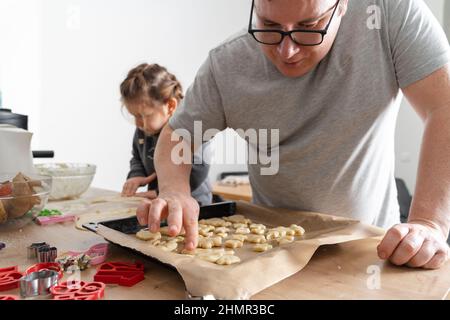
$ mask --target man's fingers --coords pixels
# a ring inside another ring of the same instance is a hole
[[[405,237],[401,241],[389,259],[393,264],[398,265],[403,265],[410,261],[419,251],[421,249],[425,239],[421,233],[416,231],[412,231]]]
[[[407,264],[410,267],[415,267],[413,268],[422,267],[430,261],[434,256],[436,252],[436,248],[432,240],[425,240],[422,245],[422,246],[418,252]]]
[[[147,200],[143,200],[140,204],[137,209],[136,214],[138,221],[141,226],[145,226],[148,225],[148,218],[149,210],[151,206],[151,201]]]
[[[384,260],[390,258],[393,253],[401,241],[409,232],[409,227],[402,225],[396,225],[388,231],[383,239],[377,248],[379,257]]]
[[[149,228],[151,232],[155,232],[159,231],[160,228],[161,218],[164,217],[164,213],[167,209],[167,205],[166,201],[160,198],[151,201],[151,206],[148,215],[148,220]]]
[[[179,234],[182,227],[183,219],[183,211],[181,206],[179,202],[175,201],[171,200],[173,201],[167,201],[168,212],[168,216],[167,221],[169,228],[169,235],[173,237]]]
[[[185,212],[183,216],[183,224],[186,232],[185,239],[185,248],[188,250],[193,250],[197,247],[198,241],[198,208],[196,211],[192,212]]]
[[[439,252],[435,254],[433,258],[426,264],[423,267],[426,269],[437,269],[439,268],[447,261],[448,257],[448,253],[443,251],[439,251]]]

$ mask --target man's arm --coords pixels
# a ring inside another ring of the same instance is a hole
[[[154,200],[144,200],[137,210],[137,217],[140,224],[149,226],[151,232],[158,232],[161,220],[167,219],[170,235],[175,236],[179,234],[184,226],[186,232],[185,243],[186,249],[191,250],[197,247],[199,206],[196,200],[191,197],[190,183],[189,183],[192,164],[175,164],[172,160],[172,150],[181,142],[170,139],[174,131],[167,124],[160,134],[155,152],[155,167],[158,174],[159,192],[158,198]],[[187,148],[192,151],[193,147],[189,146]]]
[[[448,259],[449,248],[446,242],[450,228],[450,65],[447,65],[426,78],[407,87],[402,91],[424,122],[425,126],[418,172],[417,184],[410,212],[408,223],[395,226],[389,230],[378,248],[380,258],[389,260],[396,265],[407,265],[413,267],[422,267],[432,269],[439,268]]]

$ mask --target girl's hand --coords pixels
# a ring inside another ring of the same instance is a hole
[[[151,191],[136,193],[135,195],[136,197],[140,197],[152,200],[158,197],[157,192],[154,190],[149,190]]]
[[[147,185],[156,179],[156,173],[154,173],[148,177],[136,177],[128,179],[125,183],[123,187],[122,194],[122,196],[126,197],[130,197],[135,195],[139,187]]]

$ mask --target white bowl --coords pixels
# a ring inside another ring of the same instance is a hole
[[[50,193],[50,200],[65,200],[78,198],[80,196],[89,189],[96,172],[96,166],[91,164],[67,163],[49,163],[47,164],[39,164],[35,165],[35,168],[38,173],[42,175],[47,175],[52,177],[52,189]]]

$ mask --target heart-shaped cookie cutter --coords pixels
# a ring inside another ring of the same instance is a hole
[[[42,296],[46,296],[50,295],[50,289],[58,284],[58,280],[59,276],[57,272],[53,270],[40,270],[42,271],[33,272],[22,277],[19,282],[20,286],[20,293],[21,297],[26,298],[32,298]]]
[[[65,282],[54,287],[50,289],[51,292],[54,296],[54,300],[96,300],[100,299],[104,297],[105,284],[100,282],[93,282],[75,281],[70,282]]]

